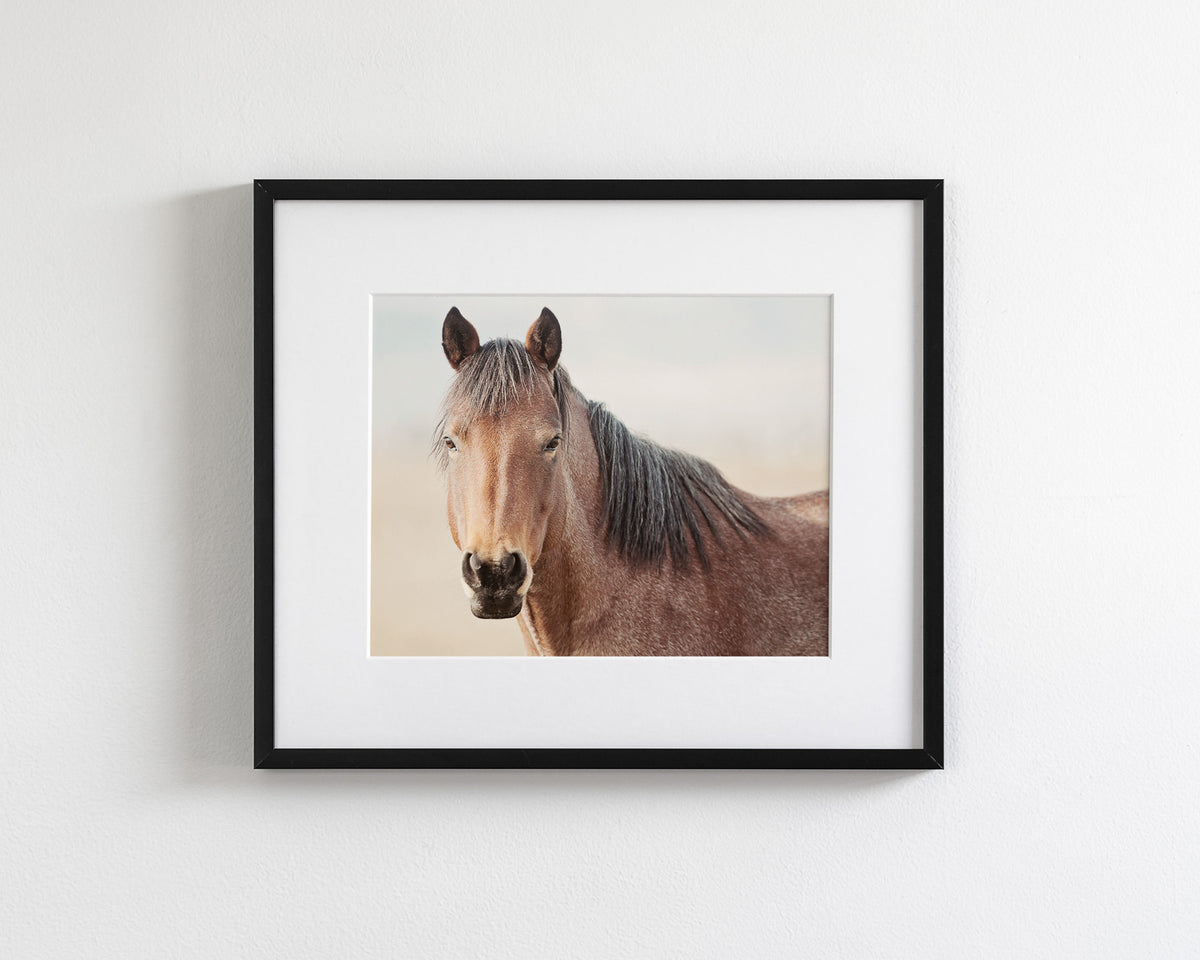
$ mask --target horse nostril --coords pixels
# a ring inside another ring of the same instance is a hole
[[[478,572],[480,568],[480,563],[474,553],[464,553],[461,568],[462,576],[465,583],[474,588],[478,587],[480,583]]]
[[[509,583],[514,586],[519,586],[525,577],[525,562],[522,554],[518,553],[510,553],[502,561],[502,571]]]

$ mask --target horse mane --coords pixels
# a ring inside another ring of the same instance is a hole
[[[710,568],[700,525],[706,526],[719,546],[723,546],[717,520],[722,517],[739,536],[768,534],[769,527],[711,463],[700,458],[664,446],[630,431],[603,403],[587,400],[573,385],[566,370],[558,365],[552,373],[553,387],[566,438],[568,397],[577,396],[586,406],[590,429],[598,456],[603,490],[605,537],[631,565],[661,567],[668,556],[676,569],[687,570],[692,546],[703,569]],[[496,339],[483,344],[475,354],[462,362],[443,402],[434,442],[434,455],[444,470],[449,456],[441,440],[450,408],[465,408],[477,416],[501,414],[509,402],[530,397],[534,387],[534,362],[522,343],[509,339]]]
[[[710,569],[701,531],[701,520],[719,545],[724,547],[715,517],[721,516],[743,539],[747,533],[765,536],[769,527],[709,461],[664,446],[634,433],[601,403],[585,400],[591,429],[599,459],[604,491],[606,534],[626,560],[636,566],[645,565],[661,567],[668,554],[676,569],[687,569],[689,560],[689,535],[702,568]]]

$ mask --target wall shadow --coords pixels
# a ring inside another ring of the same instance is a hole
[[[207,777],[218,767],[249,771],[252,763],[253,587],[253,370],[252,185],[246,184],[184,197],[170,206],[181,233],[181,355],[172,366],[178,373],[181,455],[186,479],[180,493],[185,579],[180,591],[184,601],[182,741],[187,778]]]
[[[606,797],[647,798],[664,793],[727,799],[742,796],[749,801],[783,795],[799,800],[880,790],[911,789],[931,777],[944,777],[943,771],[879,770],[585,770],[530,769],[526,770],[259,770],[255,775],[263,779],[264,789],[287,793],[299,789],[314,797],[365,789],[401,789],[405,795],[414,798],[482,789],[498,802],[555,795],[558,799]]]

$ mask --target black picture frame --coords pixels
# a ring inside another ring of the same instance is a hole
[[[943,463],[943,181],[938,179],[836,180],[263,180],[254,181],[254,346],[255,540],[254,767],[259,768],[600,768],[651,769],[940,769],[944,766]],[[921,204],[922,373],[921,476],[922,672],[922,747],[914,749],[465,749],[282,748],[275,745],[275,538],[274,231],[274,203],[285,200],[483,200],[684,201],[806,200],[819,201],[890,200],[917,201]]]

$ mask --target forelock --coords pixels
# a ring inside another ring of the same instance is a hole
[[[529,399],[535,386],[535,368],[533,359],[522,344],[512,339],[496,339],[486,343],[473,355],[462,362],[443,402],[442,414],[455,410],[470,418],[495,415],[503,412],[510,402]]]
[[[523,344],[513,339],[499,338],[484,343],[478,351],[461,363],[441,405],[438,424],[433,440],[435,457],[445,466],[445,450],[441,441],[448,417],[452,414],[468,424],[477,418],[502,414],[510,404],[531,399],[537,383],[537,365]],[[571,384],[565,370],[559,365],[551,376],[553,390],[566,428],[565,399]]]

